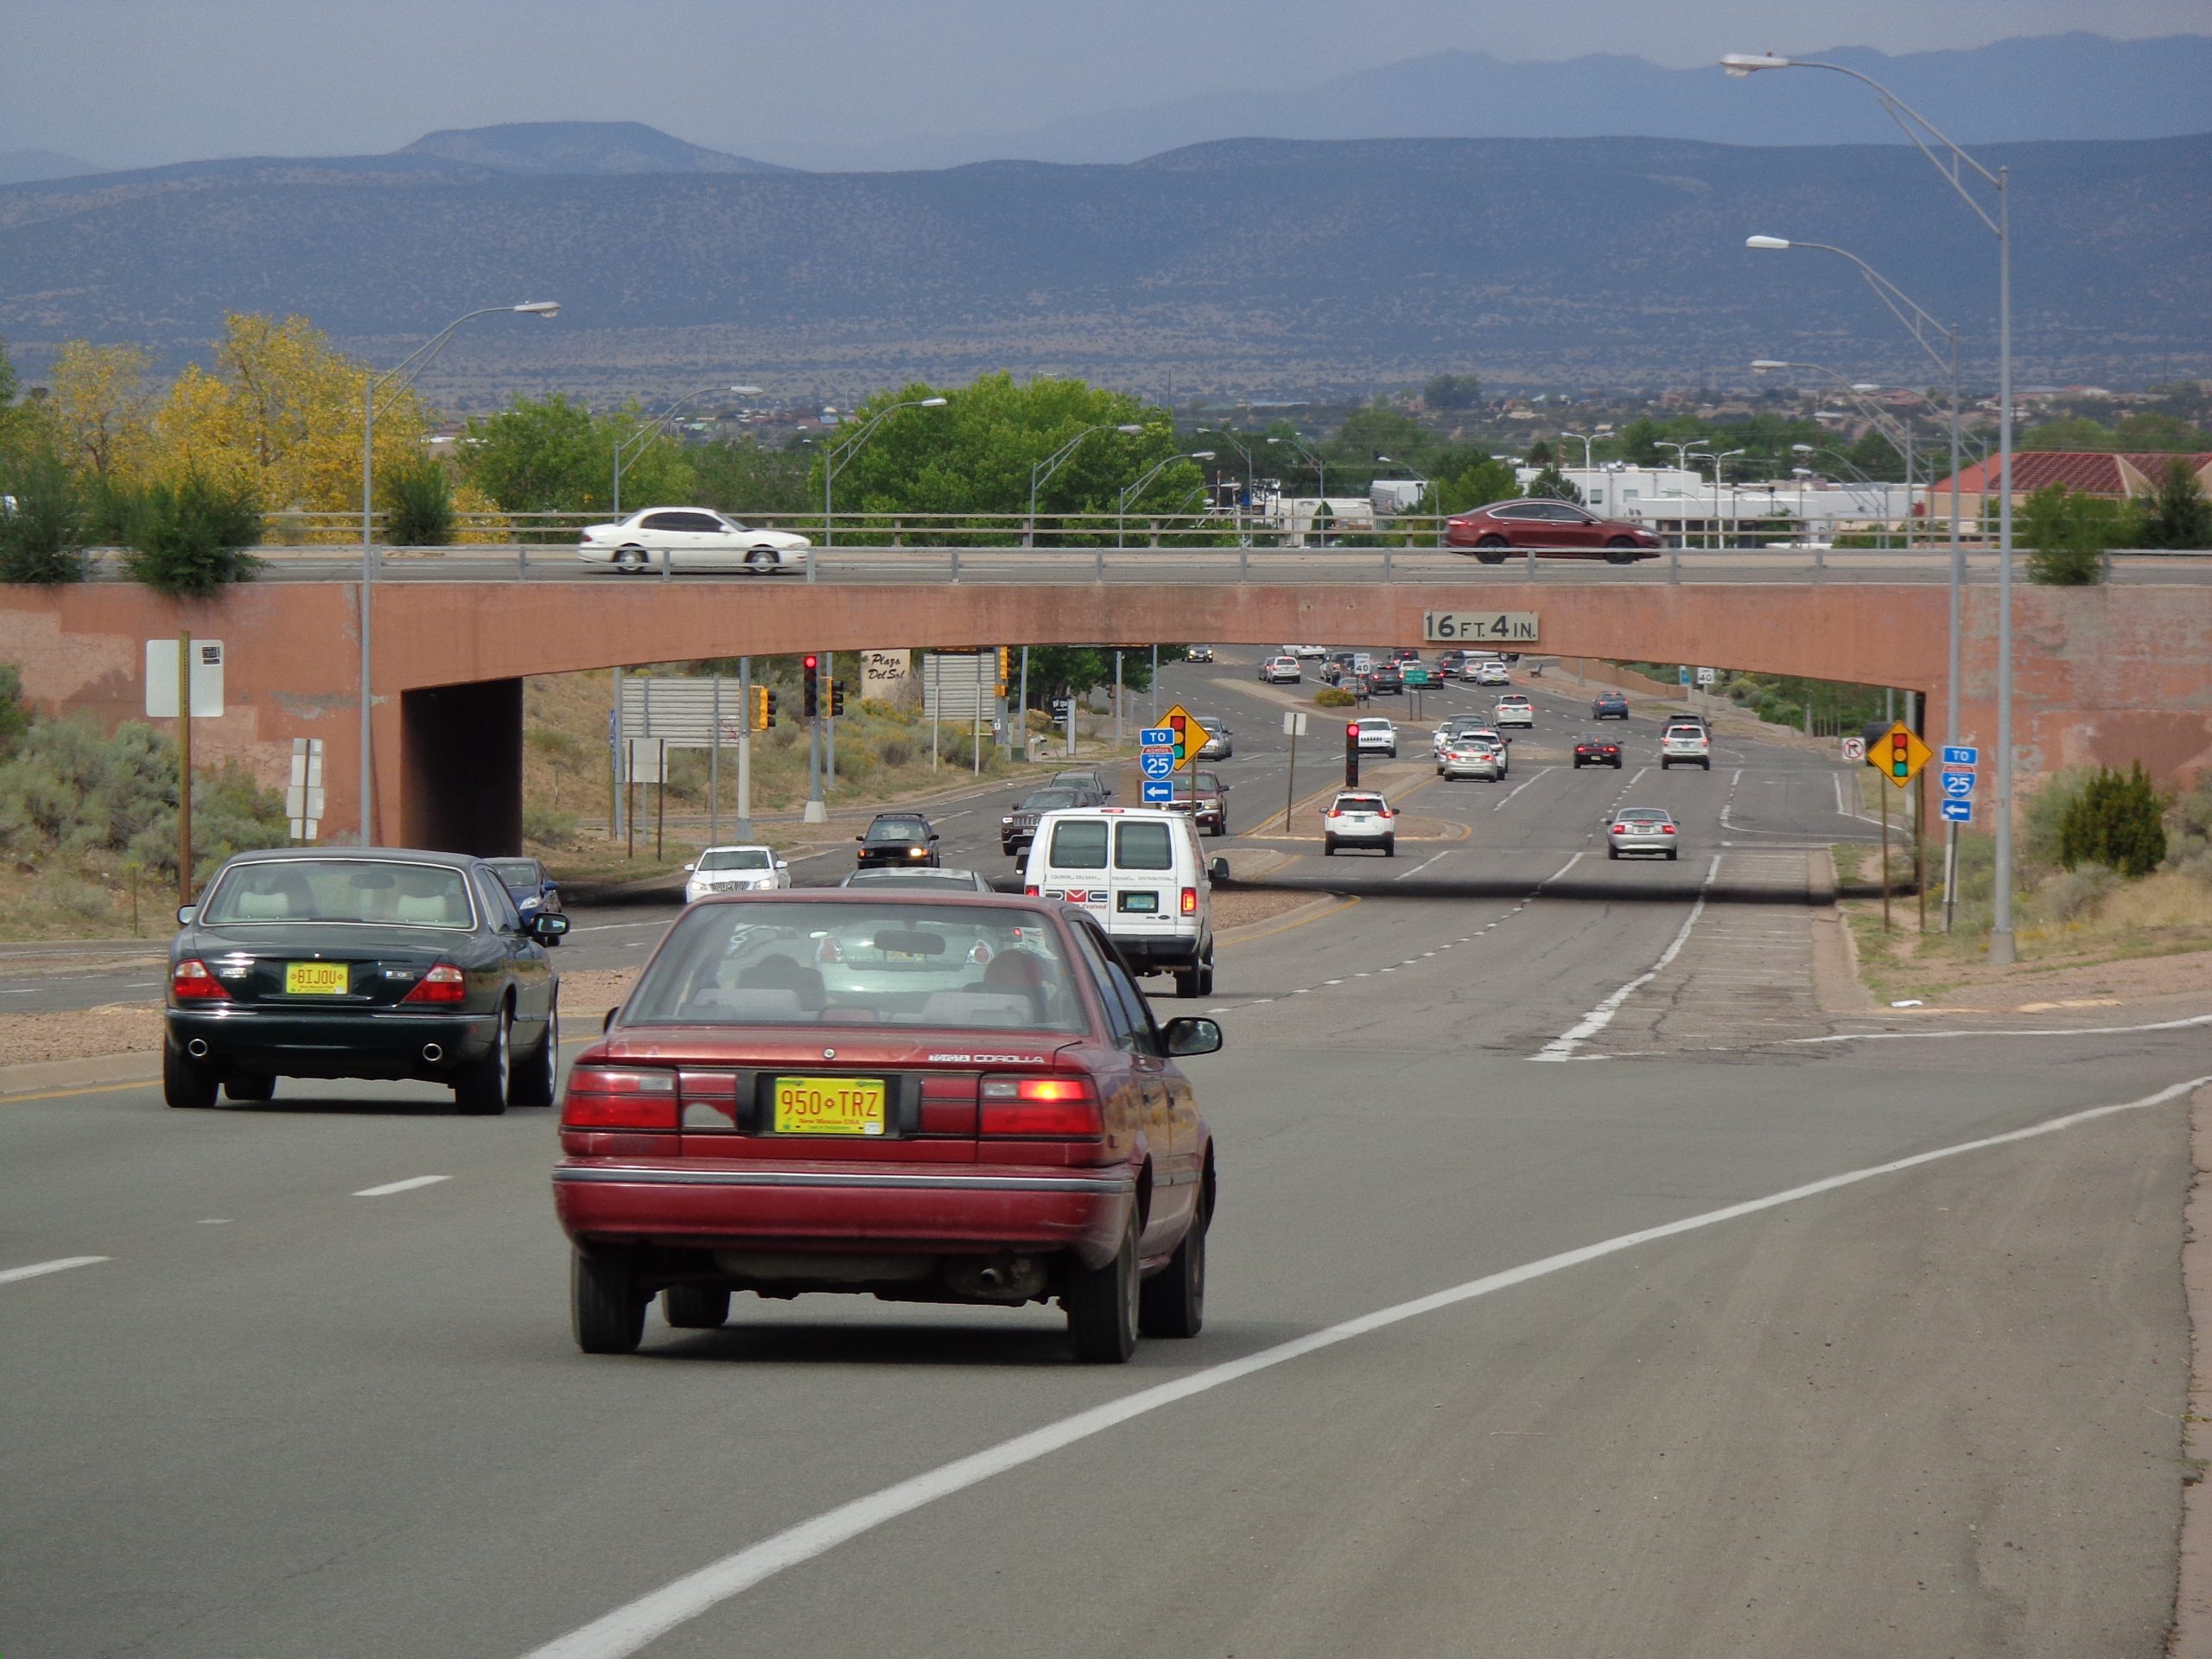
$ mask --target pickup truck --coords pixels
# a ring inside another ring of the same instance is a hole
[[[1227,834],[1226,798],[1229,788],[1215,772],[1201,769],[1192,772],[1187,781],[1177,779],[1175,795],[1166,804],[1170,810],[1192,813],[1195,825],[1203,835],[1218,836]]]

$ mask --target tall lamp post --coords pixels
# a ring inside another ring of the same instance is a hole
[[[1715,529],[1716,550],[1721,546],[1721,500],[1724,466],[1726,459],[1743,456],[1747,453],[1746,449],[1741,448],[1730,451],[1707,454],[1700,458],[1712,460],[1714,465],[1713,485],[1713,512]]]
[[[1141,498],[1143,492],[1166,467],[1180,461],[1211,461],[1217,453],[1209,449],[1171,455],[1156,463],[1130,485],[1125,486],[1118,494],[1116,544],[1126,545],[1124,521],[1128,501],[1133,498]]]
[[[1959,741],[1961,606],[1964,566],[1961,520],[1961,406],[1958,365],[1958,328],[1941,322],[1860,257],[1840,247],[1755,235],[1746,238],[1747,249],[1779,251],[1800,248],[1829,252],[1850,262],[1928,356],[1947,374],[1948,396],[1949,480],[1949,608],[1947,648],[1947,691],[1944,732],[1947,744]],[[1948,932],[1954,913],[1956,823],[1946,822],[1945,931]],[[1939,351],[1932,336],[1942,337],[1946,349]]]
[[[1720,65],[1730,76],[1741,79],[1763,70],[1800,67],[1826,70],[1850,76],[1873,89],[1880,105],[1996,240],[1998,257],[1999,386],[1999,619],[1993,904],[1988,955],[1992,963],[2008,964],[2016,957],[2013,923],[2013,706],[2012,657],[2013,508],[2012,488],[2013,429],[2009,168],[1985,167],[1878,80],[1840,64],[1758,54],[1729,54]],[[1968,171],[1993,190],[1993,211],[1983,205],[1969,186]]]
[[[1041,486],[1071,459],[1075,452],[1087,438],[1099,432],[1114,431],[1128,435],[1141,435],[1146,429],[1141,424],[1106,423],[1085,427],[1047,457],[1032,465],[1026,535],[1028,544],[1034,547],[1038,498]]]
[[[754,385],[714,386],[701,388],[673,402],[642,426],[639,431],[618,442],[614,448],[612,486],[612,512],[618,520],[621,515],[620,492],[622,474],[627,459],[632,459],[677,411],[698,398],[721,392],[742,396],[758,396],[761,390]]]
[[[455,319],[392,368],[365,378],[364,389],[364,439],[362,458],[361,542],[362,566],[359,593],[359,828],[357,844],[365,847],[374,844],[373,778],[372,744],[372,595],[378,565],[372,541],[374,398],[377,390],[389,382],[403,389],[418,377],[463,324],[477,317],[499,313],[530,315],[550,319],[559,315],[559,302],[530,301],[516,304],[479,308]]]
[[[1325,467],[1319,455],[1296,438],[1276,435],[1266,438],[1265,442],[1269,445],[1287,445],[1314,467],[1317,475],[1317,493],[1323,499],[1326,499],[1325,479]]]
[[[1562,437],[1577,439],[1581,442],[1585,448],[1585,473],[1595,471],[1592,461],[1592,439],[1591,435],[1562,430],[1560,434]]]
[[[1916,472],[1915,442],[1910,425],[1897,422],[1869,399],[1869,394],[1882,389],[1876,383],[1847,381],[1835,371],[1820,365],[1769,359],[1756,359],[1749,365],[1754,374],[1784,370],[1805,370],[1825,376],[1850,398],[1871,425],[1879,430],[1904,461],[1907,489],[1906,545],[1910,548],[1911,492]]]

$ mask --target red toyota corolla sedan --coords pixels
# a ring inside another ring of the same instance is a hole
[[[654,1294],[670,1326],[700,1330],[725,1323],[733,1290],[785,1300],[805,1292],[866,1293],[885,1300],[1014,1306],[1058,1299],[1077,1358],[1112,1363],[1129,1358],[1139,1336],[1193,1337],[1204,1319],[1205,1238],[1217,1201],[1213,1141],[1176,1059],[1219,1049],[1221,1030],[1208,1018],[1177,1018],[1161,1027],[1096,922],[1065,906],[1005,896],[945,897],[858,889],[708,898],[683,912],[601,1037],[575,1060],[563,1093],[555,1208],[573,1244],[572,1311],[577,1344],[590,1353],[633,1352]]]
[[[1500,563],[1511,553],[1534,550],[1540,557],[1599,557],[1621,565],[1656,556],[1662,545],[1660,537],[1637,524],[1601,518],[1577,504],[1552,499],[1528,498],[1497,502],[1451,517],[1446,522],[1446,545],[1471,550],[1483,563]]]

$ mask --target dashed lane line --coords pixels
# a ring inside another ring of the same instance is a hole
[[[1557,769],[1556,766],[1548,766],[1541,769],[1493,804],[1492,811],[1499,810],[1512,801],[1518,794],[1545,776]]]
[[[449,1180],[450,1177],[440,1174],[412,1177],[357,1191],[351,1196],[370,1198],[387,1196],[419,1189]]]
[[[19,1281],[78,1268],[105,1262],[111,1259],[104,1255],[82,1255],[57,1259],[0,1270],[0,1283]]]
[[[1630,995],[1656,977],[1681,952],[1706,906],[1707,894],[1717,875],[1722,856],[1714,854],[1693,907],[1678,933],[1650,969],[1616,990],[1571,1028],[1545,1045],[1538,1052],[1529,1057],[1532,1061],[1565,1061],[1573,1058],[1576,1047],[1609,1026]]]

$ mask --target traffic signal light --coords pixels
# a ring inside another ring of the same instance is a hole
[[[748,714],[748,730],[764,730],[772,728],[775,722],[775,694],[765,686],[755,686],[751,690],[751,705]]]
[[[1011,664],[1011,647],[1001,646],[997,649],[996,658],[995,696],[1001,697],[1007,695]]]
[[[1344,762],[1344,779],[1346,787],[1357,787],[1359,784],[1358,725],[1355,722],[1347,725],[1346,731]]]
[[[819,699],[817,673],[818,659],[814,654],[806,654],[802,660],[802,693],[804,715],[810,719],[819,717]]]
[[[842,683],[834,681],[830,682],[829,714],[833,717],[841,716],[843,711],[844,697],[844,688]]]
[[[779,702],[779,694],[776,690],[770,688],[763,690],[761,695],[765,697],[763,729],[772,728],[776,725]]]
[[[1912,771],[1910,755],[1910,735],[1901,727],[1889,734],[1887,763],[1890,776],[1894,779],[1905,780],[1910,778]]]

